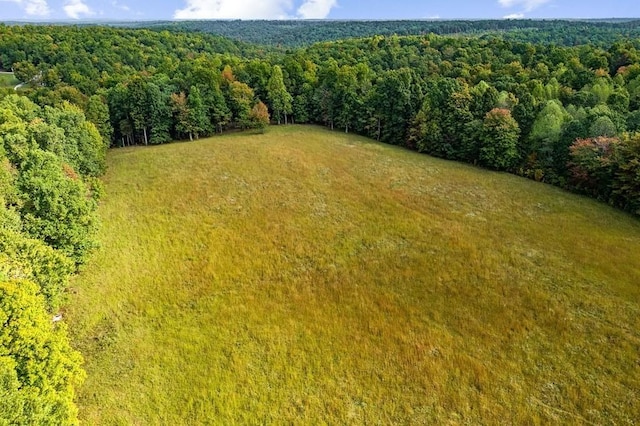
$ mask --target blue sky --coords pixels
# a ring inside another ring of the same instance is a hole
[[[164,0],[0,0],[0,20],[88,20],[215,19],[279,19],[283,18],[330,19],[433,19],[476,18],[480,19],[521,18],[587,18],[640,17],[640,0],[634,0],[412,0]]]

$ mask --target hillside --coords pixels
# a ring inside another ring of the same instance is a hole
[[[299,424],[560,423],[627,423],[639,418],[640,354],[640,221],[591,200],[522,178],[437,159],[362,138],[313,127],[282,126],[261,135],[238,133],[193,142],[113,150],[109,153],[105,197],[99,210],[103,223],[100,233],[101,247],[74,285],[74,294],[65,314],[76,346],[83,354],[88,377],[77,393],[81,420],[87,424]]]

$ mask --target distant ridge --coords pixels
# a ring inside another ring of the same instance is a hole
[[[484,35],[499,34],[509,39],[538,42],[543,41],[538,32],[548,33],[554,41],[560,40],[565,45],[593,44],[590,39],[593,30],[597,30],[609,44],[620,38],[640,38],[640,18],[612,18],[603,19],[528,19],[512,20],[508,19],[478,20],[458,19],[454,20],[434,19],[398,20],[205,20],[161,20],[139,21],[95,20],[35,22],[19,21],[4,22],[9,25],[75,25],[82,26],[99,25],[130,28],[143,28],[155,30],[189,31],[208,33],[254,44],[287,47],[301,47],[321,42],[378,35],[421,35],[432,33],[443,35],[461,34],[474,35]],[[536,31],[536,39],[529,40],[527,32]],[[516,29],[521,34],[511,35]]]

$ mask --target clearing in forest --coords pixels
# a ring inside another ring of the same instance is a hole
[[[511,175],[482,170],[316,127],[278,126],[260,135],[240,133],[160,146],[119,149],[109,152],[105,196],[101,206],[101,246],[76,282],[66,316],[75,345],[83,352],[88,378],[77,394],[82,420],[87,424],[429,424],[458,423],[515,424],[548,423],[626,423],[640,418],[640,221],[594,201]]]

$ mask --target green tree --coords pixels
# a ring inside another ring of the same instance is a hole
[[[527,155],[536,157],[532,164],[528,166],[532,168],[539,168],[547,170],[551,170],[555,161],[554,156],[555,148],[560,140],[565,122],[571,118],[558,100],[550,100],[545,105],[536,118],[533,124],[529,139],[530,143]]]
[[[421,97],[417,92],[413,71],[407,68],[388,71],[379,76],[372,93],[372,110],[377,121],[376,132],[378,139],[384,142],[399,145],[404,144],[409,134],[409,125],[417,113],[421,104]]]
[[[37,67],[30,62],[26,61],[22,61],[14,64],[13,67],[14,74],[17,79],[22,82],[27,83],[34,81],[38,75],[38,71]]]
[[[106,151],[109,144],[109,140],[104,140],[93,123],[87,121],[82,109],[65,101],[60,108],[45,107],[44,115],[47,122],[63,131],[64,137],[62,141],[63,151],[61,157],[77,171],[84,176],[98,176],[104,173],[105,167]]]
[[[156,76],[153,81],[150,81],[147,86],[148,118],[148,126],[150,129],[148,142],[152,144],[161,144],[171,140],[170,130],[172,123],[172,118],[170,100],[171,88],[168,83],[166,76]]]
[[[190,139],[193,140],[193,131],[191,127],[191,123],[189,109],[187,103],[187,99],[184,92],[171,94],[171,98],[172,108],[174,115],[176,132],[178,132],[178,136],[188,134]]]
[[[38,285],[39,291],[45,298],[47,310],[50,313],[61,306],[69,278],[76,268],[73,262],[61,252],[46,245],[40,240],[28,238],[21,234],[18,229],[1,228],[0,233],[0,276],[13,279],[26,279]]]
[[[187,98],[188,117],[190,124],[190,139],[193,134],[197,140],[200,134],[205,133],[210,126],[210,122],[207,116],[207,112],[204,104],[200,90],[197,86],[191,86],[189,94]]]
[[[82,361],[79,353],[73,350],[69,344],[65,326],[61,323],[52,327],[51,317],[46,311],[43,298],[39,295],[37,285],[25,280],[8,281],[0,279],[0,322],[4,326],[0,330],[0,424],[77,425],[77,409],[73,402],[74,393],[73,388],[83,380],[84,374],[80,367]]]
[[[615,136],[617,132],[616,127],[612,120],[606,116],[599,116],[592,124],[589,129],[589,136],[594,138],[603,136],[604,137],[611,137]]]
[[[292,103],[293,99],[286,87],[284,83],[282,68],[278,65],[274,65],[267,86],[267,97],[274,115],[279,125],[281,123],[281,119],[283,118],[286,125],[288,122],[288,114],[292,114]]]
[[[127,87],[127,100],[129,108],[129,116],[133,125],[133,128],[138,132],[142,131],[143,135],[143,141],[146,146],[149,143],[148,132],[150,112],[151,107],[149,97],[148,83],[147,80],[140,76],[134,76],[128,84]]]
[[[517,147],[520,134],[520,130],[517,122],[511,115],[510,110],[496,108],[487,113],[479,133],[480,142],[481,146],[479,159],[481,164],[487,167],[499,170],[507,170],[515,166],[519,156]]]
[[[94,124],[105,142],[105,145],[110,146],[113,135],[113,128],[110,122],[109,108],[104,98],[99,95],[94,95],[89,98],[85,112],[86,119]]]
[[[229,89],[228,93],[229,99],[229,104],[236,124],[239,128],[244,129],[249,128],[251,125],[249,116],[254,102],[254,92],[249,86],[244,83],[237,81],[232,81],[229,85]]]
[[[640,215],[640,133],[630,135],[625,135],[619,147],[618,167],[613,185],[613,193],[612,195],[614,204],[637,215]]]
[[[60,250],[80,264],[95,245],[93,238],[95,231],[95,202],[90,196],[89,190],[83,182],[68,165],[64,165],[54,154],[37,149],[28,152],[25,161],[21,164],[16,184],[21,201],[19,211],[23,221],[24,229],[31,237],[39,239],[52,247]]]
[[[203,86],[201,89],[203,101],[207,111],[208,121],[211,125],[211,129],[207,131],[212,133],[216,131],[221,132],[225,126],[229,123],[231,117],[231,113],[226,103],[225,98],[219,84],[214,81],[211,85]]]

